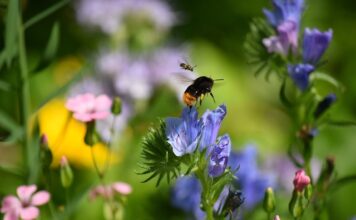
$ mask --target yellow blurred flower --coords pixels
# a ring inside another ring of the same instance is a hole
[[[80,167],[93,168],[94,166],[91,153],[91,148],[83,142],[86,130],[85,124],[74,119],[65,107],[64,100],[57,99],[52,101],[51,101],[42,108],[39,113],[39,122],[41,134],[45,134],[47,136],[49,148],[51,149],[53,156],[52,168],[59,165],[61,157],[66,156],[70,164]],[[106,162],[108,154],[108,149],[103,143],[97,143],[93,148],[94,153],[97,164],[102,167]],[[109,161],[115,162],[118,159],[113,155]]]

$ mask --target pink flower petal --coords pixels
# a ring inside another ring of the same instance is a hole
[[[95,107],[97,111],[103,110],[107,110],[107,111],[111,108],[112,102],[112,101],[108,96],[104,95],[101,95],[97,97],[95,103]]]
[[[2,202],[1,212],[4,213],[10,212],[10,211],[18,209],[21,207],[21,203],[19,199],[17,197],[10,195],[5,197]]]
[[[37,187],[36,185],[31,185],[27,186],[23,185],[25,186],[21,186],[17,188],[17,192],[18,196],[22,202],[29,202],[33,193],[36,191]]]
[[[4,219],[2,220],[18,220],[19,218],[19,213],[15,211],[10,211],[12,212],[8,212],[4,215]]]
[[[117,192],[120,194],[125,195],[127,195],[131,193],[132,192],[132,188],[129,184],[122,182],[116,182],[112,184],[112,188]]]
[[[80,121],[84,122],[88,122],[94,119],[92,118],[91,114],[87,113],[76,113],[72,116],[74,116],[74,118]]]
[[[20,212],[20,217],[24,220],[29,220],[36,219],[39,215],[39,209],[33,206],[29,206],[31,207],[23,208]]]
[[[39,206],[44,204],[48,202],[50,199],[50,194],[46,191],[40,191],[36,193],[35,193],[32,198],[31,203],[31,204],[35,206]]]
[[[104,119],[108,117],[110,113],[106,111],[102,111],[100,112],[95,112],[91,114],[92,118],[97,120]]]

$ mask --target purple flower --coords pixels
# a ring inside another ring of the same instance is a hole
[[[40,191],[36,193],[37,187],[38,186],[34,185],[24,186],[26,185],[17,187],[17,193],[18,197],[10,195],[5,197],[2,202],[1,211],[3,213],[5,213],[4,218],[6,220],[17,220],[20,218],[25,220],[29,220],[38,218],[40,212],[37,206],[45,205],[50,199],[50,194],[46,191]]]
[[[303,48],[303,62],[315,65],[317,64],[327,48],[332,38],[332,34],[333,34],[332,30],[328,30],[327,32],[321,32],[317,29],[312,29],[306,28],[304,33]]]
[[[332,94],[327,95],[323,100],[319,102],[314,113],[314,117],[317,118],[318,118],[335,102],[337,98],[335,94],[331,93]]]
[[[295,23],[297,27],[299,27],[300,19],[301,19],[301,15],[304,9],[304,0],[273,0],[274,11],[266,10],[268,9],[263,9],[263,11],[269,22],[269,23],[275,27],[277,27],[284,22],[289,21],[293,22]]]
[[[288,71],[289,75],[292,79],[295,84],[299,89],[303,91],[307,89],[309,85],[309,74],[314,71],[314,66],[313,66],[309,64],[298,64],[296,65],[288,65]]]
[[[112,86],[118,95],[134,100],[146,99],[150,97],[153,92],[155,87],[162,85],[168,85],[176,91],[180,99],[186,85],[178,83],[177,77],[183,76],[185,78],[194,78],[195,74],[189,71],[180,70],[179,61],[185,54],[184,50],[175,48],[162,48],[157,50],[145,53],[137,54],[132,54],[125,50],[114,52],[110,52],[104,53],[98,58],[97,65],[98,72],[102,74],[114,84]]]
[[[221,137],[220,136],[217,142],[212,148],[212,150],[209,162],[208,169],[208,173],[210,177],[217,177],[224,173],[225,169],[227,165],[229,156],[231,151],[231,141],[229,135],[225,135]]]
[[[258,203],[263,200],[265,189],[274,185],[274,178],[270,175],[263,173],[259,168],[257,164],[257,149],[253,146],[248,146],[241,152],[237,153],[231,152],[228,163],[232,170],[238,170],[236,174],[237,178],[238,178],[237,182],[240,186],[241,190],[245,197],[244,208],[251,209]]]
[[[225,116],[227,111],[226,110],[226,106],[224,105],[219,105],[215,110],[211,111],[212,110],[207,110],[203,115],[201,119],[202,123],[202,135],[200,143],[200,150],[204,149],[208,147],[208,149],[207,153],[210,154],[211,152],[211,148],[216,142],[221,123]]]
[[[279,36],[272,36],[268,38],[263,39],[263,43],[264,45],[267,49],[269,53],[271,53],[275,52],[287,56],[291,48],[294,54],[297,50],[298,40],[298,31],[297,27],[295,23],[290,21],[286,21],[277,27],[278,35]]]
[[[177,179],[176,183],[172,190],[171,203],[172,201],[173,206],[183,210],[184,212],[195,215],[194,216],[196,220],[201,219],[201,220],[205,219],[205,213],[200,209],[201,195],[201,185],[199,181],[196,177],[192,176],[185,176],[178,179]]]
[[[198,111],[194,108],[189,108],[187,107],[183,109],[181,118],[167,118],[165,122],[166,122],[166,134],[168,138],[168,141],[172,147],[173,151],[176,156],[182,156],[186,154],[194,152],[198,144],[199,137],[201,129],[201,123],[198,119]]]
[[[269,53],[276,52],[286,56],[291,48],[294,54],[297,52],[299,27],[301,16],[304,6],[304,0],[273,0],[274,11],[272,11],[265,9],[263,11],[269,22],[272,25],[277,29],[278,35],[269,38],[263,39],[263,43],[267,49]]]
[[[176,17],[173,13],[170,8],[165,2],[157,0],[81,0],[77,6],[77,18],[80,23],[90,26],[99,27],[105,34],[113,34],[121,29],[125,29],[129,19],[135,18],[136,23],[139,22],[143,25],[148,23],[160,31],[165,31],[175,24],[176,20]]]

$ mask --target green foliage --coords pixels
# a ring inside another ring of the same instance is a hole
[[[167,142],[167,138],[165,134],[165,123],[161,120],[159,127],[151,129],[146,136],[143,141],[142,161],[141,166],[144,170],[144,171],[138,174],[143,175],[149,174],[150,176],[142,182],[147,182],[156,177],[158,177],[156,185],[157,187],[165,176],[169,184],[172,178],[173,179],[178,177],[180,173],[180,165],[184,157],[178,157],[173,153],[171,145]]]
[[[250,32],[246,35],[246,39],[244,45],[245,53],[246,53],[249,64],[254,65],[255,73],[256,77],[257,76],[264,73],[267,81],[272,72],[279,74],[284,71],[280,71],[279,68],[284,67],[284,62],[282,58],[279,54],[273,53],[269,53],[265,47],[262,42],[265,38],[275,35],[275,31],[271,27],[263,18],[257,18],[252,20],[250,24]]]

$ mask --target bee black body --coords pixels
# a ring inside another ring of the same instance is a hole
[[[201,76],[194,80],[192,84],[188,86],[184,93],[183,97],[183,101],[189,106],[191,107],[193,104],[194,101],[195,103],[198,99],[199,100],[201,105],[201,103],[203,99],[206,94],[210,94],[212,97],[214,101],[215,101],[214,97],[211,91],[214,84],[214,80],[210,78],[205,76]]]

